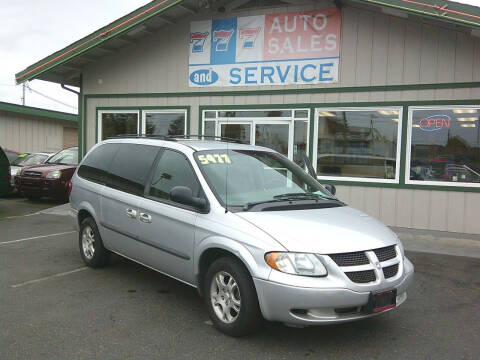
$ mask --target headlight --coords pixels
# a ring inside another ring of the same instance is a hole
[[[55,171],[50,172],[46,175],[46,179],[59,179],[61,176],[61,171],[57,170]]]
[[[307,276],[327,276],[327,270],[320,260],[315,254],[301,253],[275,252],[265,254],[265,260],[269,266],[276,270],[289,274]]]
[[[11,175],[12,177],[15,176],[19,175],[21,170],[22,169],[18,168],[16,169],[12,169],[11,171]]]

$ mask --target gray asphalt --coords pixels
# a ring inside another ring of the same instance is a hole
[[[17,194],[12,194],[4,198],[0,198],[0,219],[7,217],[21,216],[34,213],[60,204],[62,204],[56,200],[52,199],[42,199],[34,201],[29,200],[25,198],[21,197]]]
[[[85,269],[77,248],[77,233],[72,233],[3,244],[7,241],[71,231],[71,227],[64,216],[39,214],[32,216],[0,219],[0,359],[250,359],[434,359],[478,359],[480,352],[480,260],[473,258],[410,252],[406,253],[416,266],[416,276],[405,304],[395,310],[364,321],[338,325],[300,329],[287,327],[278,323],[267,323],[260,333],[240,339],[230,338],[216,331],[211,325],[196,290],[160,274],[118,257],[113,258],[109,266],[101,270]]]

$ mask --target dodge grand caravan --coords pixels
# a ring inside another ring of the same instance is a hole
[[[211,320],[217,329],[233,336],[243,335],[256,329],[263,318],[299,326],[344,322],[370,317],[396,308],[406,300],[408,286],[413,279],[414,265],[405,257],[402,244],[393,232],[376,220],[348,206],[336,198],[300,167],[275,151],[261,147],[218,141],[166,138],[161,139],[121,138],[101,142],[91,149],[73,176],[70,199],[75,226],[79,231],[79,246],[82,259],[89,267],[105,266],[111,251],[197,288],[204,301]]]

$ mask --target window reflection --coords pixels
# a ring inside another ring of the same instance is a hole
[[[255,144],[261,146],[267,147],[279,152],[288,157],[288,148],[289,128],[289,124],[257,124],[255,130]]]
[[[418,109],[412,111],[412,126],[410,176],[410,180],[476,183],[480,183],[480,141],[479,122],[480,110],[473,108],[456,108],[451,109]]]
[[[318,123],[317,175],[327,176],[375,178],[386,179],[394,179],[396,174],[397,139],[398,135],[399,111],[394,109],[386,109],[378,111],[351,110],[345,111],[319,111]]]
[[[173,113],[169,112],[167,113],[146,113],[146,134],[153,135],[185,135],[185,113]]]
[[[101,134],[101,140],[120,135],[131,134],[137,134],[138,114],[136,113],[102,113],[101,118],[102,123],[101,126],[102,131]]]

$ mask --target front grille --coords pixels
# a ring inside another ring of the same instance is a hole
[[[364,252],[353,252],[349,253],[345,253],[331,254],[329,255],[332,260],[339,266],[349,266],[364,265],[369,263],[369,261],[367,257]]]
[[[375,253],[377,257],[380,262],[386,261],[392,259],[396,257],[396,252],[395,247],[394,245],[386,247],[372,250],[375,252]]]
[[[373,270],[367,270],[365,271],[345,272],[345,273],[349,279],[353,282],[358,283],[365,283],[372,282],[376,280],[375,273]]]
[[[384,277],[387,279],[393,277],[398,273],[399,265],[400,264],[396,264],[383,268]]]
[[[24,171],[23,174],[24,176],[29,177],[37,177],[37,178],[42,176],[42,173],[41,172],[31,171]]]

